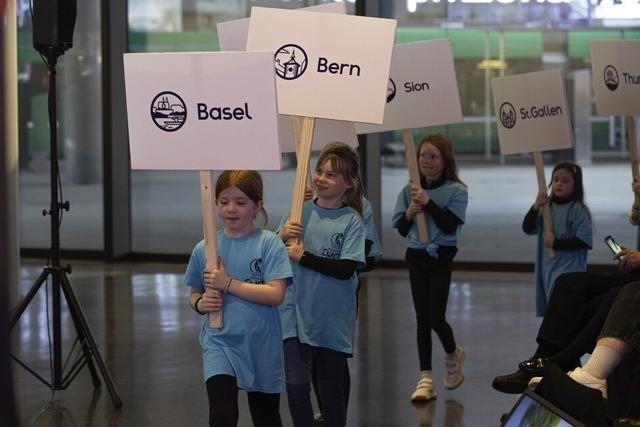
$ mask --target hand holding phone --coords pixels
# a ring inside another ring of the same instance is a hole
[[[614,239],[613,237],[609,235],[604,240],[607,245],[613,253],[614,255],[618,255],[622,250],[622,249]]]

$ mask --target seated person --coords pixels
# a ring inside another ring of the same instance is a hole
[[[579,365],[579,358],[594,347],[602,327],[619,291],[625,284],[640,280],[640,251],[624,248],[614,259],[619,261],[619,272],[612,274],[597,274],[584,272],[568,273],[559,276],[552,292],[547,312],[544,317],[536,339],[538,346],[532,358],[520,363],[516,372],[494,378],[492,386],[496,390],[507,393],[522,393],[526,388],[530,379],[543,374],[545,364],[554,363],[567,372]]]
[[[619,293],[612,306],[591,356],[583,368],[579,367],[568,373],[573,380],[585,386],[600,391],[605,399],[607,398],[607,379],[622,360],[632,353],[640,353],[640,282],[633,282],[624,286]],[[542,377],[536,377],[531,380],[532,385],[540,381]]]

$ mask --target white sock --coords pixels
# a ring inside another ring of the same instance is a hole
[[[428,378],[432,378],[432,371],[430,370],[422,370],[421,373],[420,377],[422,378],[426,377]]]
[[[620,354],[614,349],[608,346],[600,345],[601,346],[596,346],[591,356],[588,360],[583,369],[585,371],[597,378],[602,379],[606,379],[610,374],[618,365],[622,359]]]

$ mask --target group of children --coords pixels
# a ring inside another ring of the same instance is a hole
[[[200,335],[211,426],[236,426],[238,418],[238,389],[247,391],[250,413],[255,426],[282,426],[278,400],[285,384],[290,413],[295,426],[314,426],[314,417],[310,395],[312,376],[326,427],[345,426],[349,388],[347,359],[353,355],[357,310],[358,272],[366,268],[368,259],[382,253],[374,227],[371,206],[364,197],[357,153],[343,143],[331,143],[320,153],[313,178],[316,196],[304,203],[300,224],[283,217],[276,233],[260,228],[255,221],[261,214],[266,225],[261,177],[256,171],[225,171],[218,178],[215,189],[216,203],[224,228],[216,233],[219,256],[217,268],[207,269],[203,241],[195,245],[183,282],[190,288],[189,305],[201,315],[222,310],[224,327],[215,330],[204,320]],[[457,344],[451,327],[445,317],[454,256],[461,227],[464,223],[468,199],[467,186],[459,179],[452,143],[441,135],[429,135],[421,141],[417,152],[421,182],[407,184],[398,195],[393,217],[393,226],[406,239],[412,298],[416,312],[418,352],[421,372],[411,401],[428,400],[437,396],[431,370],[431,329],[437,333],[446,353],[444,387],[455,390],[463,381],[464,351]],[[560,273],[586,270],[586,254],[592,243],[590,214],[583,201],[582,173],[579,166],[566,162],[557,165],[553,171],[550,197],[539,195],[522,223],[525,233],[539,235],[536,268],[538,313],[543,313],[554,280]],[[546,203],[551,207],[555,239],[544,235],[540,211]],[[417,215],[426,215],[430,240],[421,243],[415,220]],[[555,249],[555,256],[550,258],[545,248]]]

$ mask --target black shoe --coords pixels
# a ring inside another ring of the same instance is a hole
[[[547,358],[540,357],[526,360],[522,362],[518,365],[520,371],[524,371],[532,377],[543,376],[544,372],[545,366],[548,362]]]
[[[533,377],[528,373],[520,369],[519,370],[511,374],[495,377],[491,386],[496,390],[504,393],[513,394],[520,394],[524,392],[528,385],[529,380]]]

